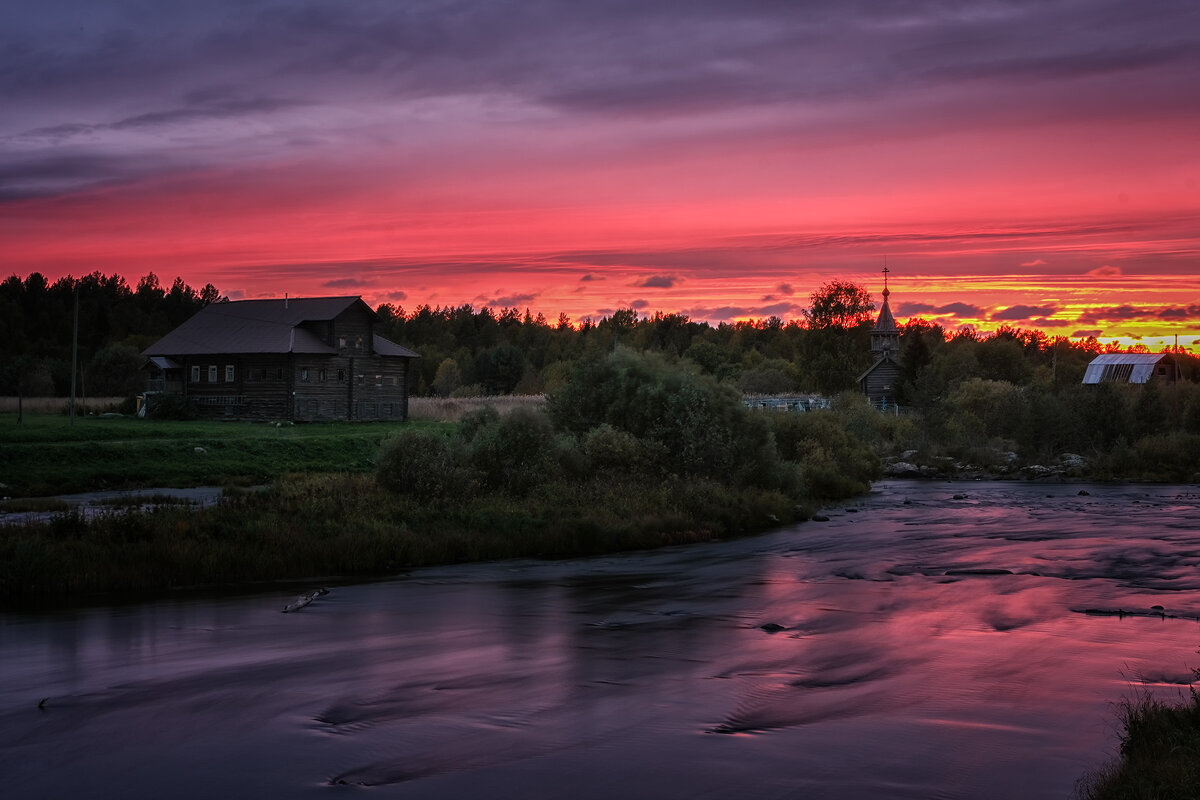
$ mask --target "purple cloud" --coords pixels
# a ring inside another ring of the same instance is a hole
[[[538,293],[524,293],[497,297],[487,301],[487,306],[494,308],[509,308],[533,302],[538,297]]]
[[[683,313],[693,320],[705,320],[723,322],[738,318],[765,319],[772,317],[781,317],[786,315],[799,316],[803,310],[803,306],[794,303],[781,302],[768,305],[755,307],[741,306],[699,307],[686,309]]]
[[[1089,309],[1079,316],[1078,321],[1089,324],[1094,324],[1106,321],[1152,320],[1180,320],[1200,318],[1200,303],[1185,306],[1152,307],[1125,305],[1110,307]]]
[[[913,316],[927,313],[944,314],[949,314],[961,317],[979,318],[983,313],[983,309],[977,306],[958,302],[937,306],[925,303],[913,302],[899,304],[896,313],[902,316]]]
[[[1053,306],[1037,306],[1015,305],[1006,309],[1002,309],[993,313],[990,318],[995,321],[1025,321],[1037,317],[1044,317],[1056,313],[1057,308]]]
[[[1186,319],[1200,317],[1200,304],[1194,304],[1186,307],[1171,307],[1160,309],[1156,314],[1157,317],[1164,319]]]
[[[325,281],[320,285],[326,288],[364,288],[374,285],[373,281],[350,277]]]
[[[962,317],[968,317],[977,318],[983,316],[983,310],[981,307],[964,303],[956,302],[938,307],[935,311],[941,314],[951,314]]]
[[[634,286],[642,288],[672,288],[678,280],[677,276],[669,275],[653,275],[633,284]]]

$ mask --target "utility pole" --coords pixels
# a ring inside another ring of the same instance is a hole
[[[74,425],[75,415],[76,381],[78,353],[78,334],[79,300],[78,284],[76,284],[74,295],[72,356],[72,364],[69,408],[70,427]]]

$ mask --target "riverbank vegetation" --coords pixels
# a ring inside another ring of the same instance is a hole
[[[911,440],[912,460],[933,468],[948,461],[974,465],[985,471],[1010,471],[1024,466],[1061,464],[1067,457],[1066,475],[1103,480],[1200,481],[1200,359],[1183,351],[1172,353],[1178,379],[1171,383],[1082,385],[1084,369],[1100,348],[1049,339],[1039,332],[1002,329],[988,338],[948,334],[939,327],[917,320],[906,325],[901,338],[902,388],[897,400],[913,417],[917,435]]]
[[[819,504],[865,491],[879,474],[879,456],[846,429],[860,409],[798,415],[751,412],[736,391],[685,363],[620,350],[578,368],[541,409],[520,406],[503,415],[487,407],[467,414],[456,424],[267,426],[226,423],[224,439],[215,438],[214,423],[173,422],[139,436],[119,420],[89,420],[87,426],[22,426],[23,457],[48,462],[10,479],[37,486],[39,475],[68,460],[50,453],[55,443],[75,454],[95,448],[95,462],[77,468],[134,481],[166,471],[165,462],[226,458],[225,475],[245,475],[255,453],[261,476],[274,478],[264,489],[230,491],[228,499],[211,508],[188,509],[168,504],[147,512],[118,508],[91,517],[72,510],[43,521],[0,526],[0,592],[12,598],[139,590],[302,577],[380,575],[429,564],[513,557],[562,557],[709,540],[740,535],[808,517]],[[264,473],[291,468],[296,453],[304,453],[301,470],[273,476]],[[115,452],[124,447],[138,455],[121,461]],[[56,443],[54,431],[75,431]],[[140,457],[152,466],[133,468]]]
[[[1159,800],[1164,798],[1179,799],[1200,797],[1200,696],[1191,688],[1189,696],[1174,703],[1163,701],[1146,692],[1119,703],[1118,714],[1122,728],[1119,760],[1107,767],[1085,776],[1079,782],[1076,793],[1080,800]]]

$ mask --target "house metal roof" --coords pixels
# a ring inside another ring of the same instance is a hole
[[[1146,383],[1153,374],[1156,365],[1164,358],[1166,354],[1126,353],[1111,353],[1097,356],[1087,367],[1082,384],[1097,384],[1107,380],[1141,384]]]
[[[200,355],[214,353],[282,353],[335,354],[337,350],[300,325],[304,323],[332,320],[356,304],[361,304],[368,314],[375,314],[359,296],[236,301],[210,304],[147,349],[143,355],[157,356]],[[416,353],[376,335],[372,342],[376,352],[383,355],[418,357]]]

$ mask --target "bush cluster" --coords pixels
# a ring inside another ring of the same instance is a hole
[[[1021,385],[1002,380],[973,377],[951,385],[942,397],[932,398],[920,408],[914,423],[920,426],[919,446],[926,455],[944,455],[984,466],[1001,451],[1016,452],[1026,463],[1051,462],[1064,453],[1081,453],[1092,465],[1092,476],[1104,479],[1133,479],[1189,482],[1200,478],[1200,465],[1194,456],[1200,436],[1200,385],[1185,381],[1171,385],[1063,384],[1036,381]]]
[[[712,482],[735,489],[776,492],[796,502],[838,498],[865,491],[879,472],[879,458],[830,412],[801,415],[756,413],[745,408],[738,393],[689,363],[619,349],[605,357],[580,363],[548,400],[546,412],[521,407],[503,416],[488,407],[465,416],[455,430],[447,434],[407,431],[385,444],[376,477],[381,487],[422,500],[439,501],[468,497],[474,492],[498,492],[517,497],[561,491],[587,493],[586,484],[659,486],[670,480]]]

